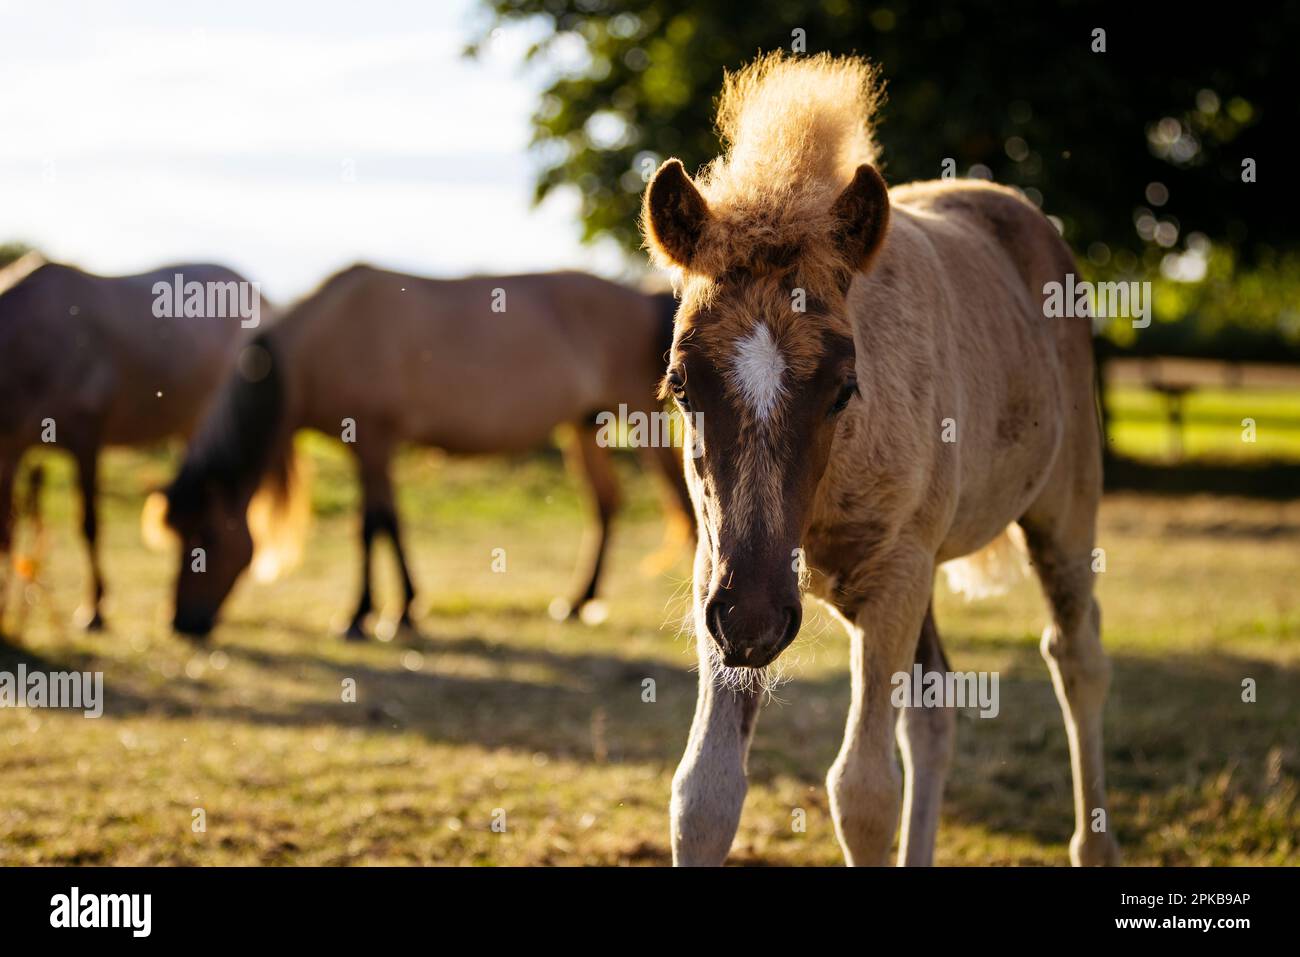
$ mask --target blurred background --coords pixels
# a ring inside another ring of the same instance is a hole
[[[1295,385],[1287,368],[1300,359],[1300,264],[1293,199],[1279,162],[1298,122],[1293,89],[1280,76],[1300,7],[1284,3],[1266,17],[1230,17],[1214,24],[1157,10],[1095,10],[1084,4],[890,3],[698,0],[463,0],[379,4],[361,17],[349,3],[319,3],[306,20],[298,7],[234,2],[214,11],[157,2],[99,6],[58,0],[50,4],[0,3],[0,23],[11,47],[1,64],[0,161],[0,263],[29,247],[98,272],[130,272],[182,259],[222,261],[259,280],[274,301],[300,296],[331,271],[358,260],[437,275],[578,268],[630,279],[645,270],[636,216],[647,173],[672,154],[694,169],[718,153],[711,115],[723,71],[772,48],[866,54],[880,64],[889,86],[879,125],[885,175],[892,183],[948,175],[984,177],[1017,187],[1056,222],[1079,256],[1081,279],[1152,282],[1153,324],[1140,330],[1117,318],[1098,341],[1108,374],[1111,448],[1139,459],[1300,460],[1300,413],[1277,389]],[[1271,426],[1244,443],[1234,399],[1248,392]],[[1167,481],[1167,476],[1114,471],[1114,482]],[[1183,475],[1222,488],[1224,473]],[[1294,476],[1253,476],[1277,484]]]
[[[1120,317],[1098,331],[1109,462],[1100,536],[1107,557],[1099,588],[1116,676],[1106,720],[1115,827],[1130,864],[1297,863],[1300,684],[1300,252],[1288,161],[1298,120],[1292,69],[1300,6],[1204,11],[1074,3],[820,0],[447,0],[437,3],[0,3],[0,264],[31,249],[100,273],[136,272],[175,260],[215,260],[241,270],[282,303],[354,260],[436,276],[578,268],[633,282],[646,277],[636,217],[647,176],[668,155],[695,169],[719,151],[711,116],[723,74],[767,49],[864,54],[880,64],[889,95],[877,125],[887,182],[966,175],[1013,185],[1054,220],[1077,254],[1081,279],[1151,282],[1153,322],[1142,330]],[[88,637],[69,625],[85,576],[66,461],[50,453],[47,535],[19,529],[27,585],[0,666],[104,669],[110,702],[99,722],[48,712],[0,712],[0,863],[663,863],[668,857],[665,804],[694,703],[692,654],[679,629],[691,564],[683,554],[665,578],[639,570],[662,533],[654,488],[626,455],[617,464],[627,495],[610,563],[608,620],[591,628],[549,621],[545,607],[567,588],[588,508],[555,452],[465,463],[409,449],[396,472],[421,599],[421,638],[347,646],[330,636],[355,587],[357,490],[341,446],[312,435],[300,441],[316,465],[314,542],[301,569],[275,586],[242,584],[211,647],[185,645],[166,631],[172,559],[141,549],[139,504],[173,472],[177,447],[115,452],[105,463],[105,550],[113,633]],[[1029,581],[1004,598],[972,606],[940,593],[937,611],[955,667],[1002,673],[1002,718],[962,721],[937,858],[938,863],[1063,863],[1070,827],[1066,740],[1037,644],[1044,609]],[[733,859],[742,863],[838,863],[821,780],[837,749],[848,695],[847,644],[827,617],[810,613],[783,688],[762,721],[751,762],[753,787]],[[360,704],[338,700],[344,678],[360,682]],[[510,573],[493,574],[490,555],[508,547]],[[497,807],[513,822],[505,835],[489,828]],[[380,592],[394,602],[398,585],[387,567]],[[207,809],[208,832],[191,830],[194,808]],[[791,829],[794,808],[807,812],[807,831]]]

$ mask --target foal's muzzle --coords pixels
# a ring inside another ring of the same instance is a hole
[[[801,626],[802,610],[798,603],[782,605],[761,601],[731,603],[724,593],[709,602],[705,610],[705,620],[710,636],[721,653],[725,665],[729,667],[762,668],[774,661],[794,640]]]

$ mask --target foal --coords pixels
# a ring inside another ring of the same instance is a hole
[[[877,98],[875,74],[862,60],[821,57],[792,60],[774,54],[727,78],[718,114],[727,151],[693,181],[676,159],[661,165],[646,193],[642,219],[655,260],[677,270],[681,296],[665,389],[687,411],[703,453],[685,467],[698,525],[693,614],[700,661],[699,699],[685,754],[672,783],[671,828],[675,862],[718,865],[729,852],[745,797],[747,755],[765,685],[762,671],[795,639],[801,621],[801,567],[808,568],[807,590],[833,608],[851,634],[852,701],[841,751],[827,777],[835,828],[849,864],[886,864],[899,819],[901,777],[895,754],[897,730],[906,772],[899,863],[930,864],[955,727],[954,709],[893,708],[890,678],[918,661],[928,670],[947,670],[930,607],[935,566],[999,543],[1009,523],[1019,522],[1053,615],[1041,645],[1066,722],[1074,781],[1075,829],[1069,852],[1074,864],[1113,863],[1117,844],[1093,823],[1104,818],[1102,712],[1108,681],[1090,564],[1102,477],[1088,322],[1044,319],[1040,290],[1074,269],[1071,253],[1044,216],[1010,190],[971,181],[917,183],[888,190],[877,171],[870,122]]]

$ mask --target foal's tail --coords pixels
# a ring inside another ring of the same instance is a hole
[[[967,556],[944,563],[941,567],[946,577],[950,589],[970,600],[1002,595],[1028,574],[1029,568],[1027,549],[1023,532],[1015,523],[1007,526],[1002,533],[982,549]]]

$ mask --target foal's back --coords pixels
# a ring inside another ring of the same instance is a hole
[[[941,559],[964,554],[988,542],[1030,505],[1064,457],[1076,460],[1097,454],[1090,330],[1087,320],[1045,318],[1042,287],[1074,269],[1072,253],[1043,214],[1009,189],[971,181],[913,183],[891,190],[892,218],[889,237],[872,272],[854,287],[860,337],[868,339],[867,362],[876,362],[872,381],[893,380],[892,388],[876,391],[894,404],[884,417],[907,427],[880,432],[876,439],[893,445],[893,461],[918,461],[913,503],[942,538]]]

